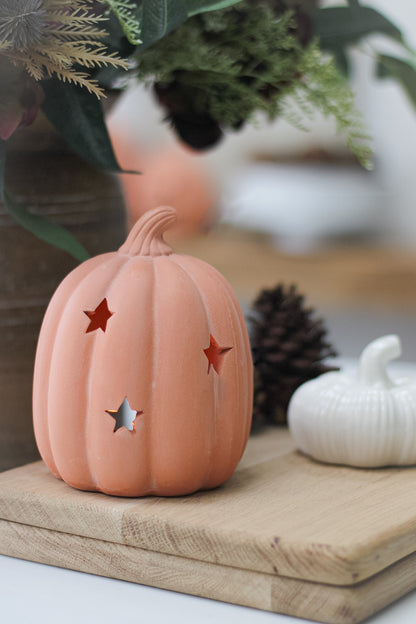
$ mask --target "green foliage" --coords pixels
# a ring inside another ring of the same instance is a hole
[[[142,43],[139,47],[140,50],[144,50],[167,35],[185,21],[188,17],[187,9],[185,0],[175,0],[174,2],[166,0],[143,0],[141,6],[141,17]]]
[[[377,61],[377,74],[379,78],[393,78],[401,84],[408,96],[415,109],[416,107],[416,68],[414,62],[384,54],[379,54]]]
[[[303,47],[296,36],[296,26],[291,12],[287,11],[277,18],[267,4],[242,2],[232,9],[201,15],[191,19],[138,57],[138,77],[142,80],[176,85],[186,102],[192,102],[192,110],[210,116],[222,126],[239,127],[243,122],[251,120],[255,112],[264,112],[271,120],[283,115],[293,122],[289,106],[290,98],[294,98],[309,117],[315,111],[334,117],[339,131],[345,135],[347,143],[365,165],[369,166],[369,148],[364,144],[368,138],[363,131],[359,116],[353,104],[353,97],[345,81],[336,69],[334,63],[324,59],[317,45]],[[303,125],[296,119],[296,126]]]
[[[9,191],[5,190],[4,197],[5,204],[9,212],[18,223],[42,240],[51,244],[67,252],[77,260],[81,262],[89,258],[89,254],[86,250],[68,231],[57,224],[50,221],[38,215],[32,213],[12,195]]]
[[[314,19],[316,33],[320,40],[321,47],[325,49],[331,49],[338,47],[344,47],[352,44],[369,35],[376,33],[387,35],[399,41],[402,41],[402,35],[400,31],[396,26],[380,13],[374,9],[364,6],[357,5],[355,6],[345,6],[322,8],[315,12]]]
[[[396,47],[402,50],[402,58],[373,51],[376,58],[376,76],[381,79],[388,78],[395,80],[404,90],[413,106],[416,107],[416,75],[415,52],[407,45],[399,28],[383,15],[371,7],[363,6],[356,0],[348,0],[348,7],[344,6],[322,8],[316,11],[314,17],[314,24],[321,48],[331,53],[337,65],[345,75],[349,75],[349,66],[347,53],[349,47],[374,34],[380,34],[393,39],[397,43]]]
[[[261,8],[245,12],[239,10],[239,6],[247,7],[246,3],[241,3],[234,10],[208,13],[190,19],[179,28],[150,48],[138,58],[138,79],[167,83],[174,81],[179,83],[184,93],[189,95],[197,112],[206,112],[221,123],[230,127],[249,118],[255,110],[265,110],[270,117],[278,112],[280,95],[292,87],[297,75],[298,66],[303,50],[296,37],[291,33],[292,19],[290,13],[277,20],[267,6],[262,3]],[[242,45],[242,41],[248,41],[251,45]]]
[[[237,4],[243,0],[215,0],[211,1],[201,0],[186,0],[187,12],[189,17],[200,13],[224,9]]]
[[[117,18],[128,41],[134,45],[141,43],[141,27],[138,18],[138,7],[136,3],[131,2],[128,0],[99,0],[108,6]]]
[[[334,119],[338,133],[344,136],[346,144],[356,156],[364,167],[370,169],[372,165],[371,161],[372,151],[368,144],[371,138],[366,131],[362,118],[355,106],[353,95],[346,80],[338,71],[333,59],[328,59],[323,56],[317,45],[313,45],[304,59],[303,76],[294,93],[294,99],[306,117],[312,118],[316,110],[326,117]],[[290,117],[292,110],[291,106],[286,118]]]
[[[344,75],[348,76],[350,72],[350,67],[347,52],[349,47],[358,43],[363,39],[374,34],[381,34],[392,38],[403,44],[402,32],[393,23],[373,8],[359,5],[358,0],[349,0],[348,6],[340,6],[321,8],[314,12],[314,28],[319,41],[320,48],[331,53],[338,67]]]
[[[213,11],[226,8],[242,1],[240,0],[142,0],[139,7],[138,19],[141,24],[142,41],[139,48],[141,53],[142,52],[184,23],[188,18],[201,13]]]
[[[63,83],[57,80],[46,80],[42,85],[46,96],[41,109],[58,131],[66,140],[73,150],[86,160],[95,166],[106,170],[121,171],[114,153],[104,118],[101,104],[95,96],[84,89],[69,83]]]

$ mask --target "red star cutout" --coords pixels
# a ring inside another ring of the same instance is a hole
[[[210,344],[209,348],[203,350],[208,359],[208,374],[212,365],[215,371],[219,374],[223,363],[223,358],[226,353],[232,349],[232,347],[220,347],[211,334],[210,337]]]
[[[117,410],[106,410],[107,413],[115,419],[115,423],[114,432],[123,427],[126,427],[130,431],[135,431],[135,421],[137,417],[143,414],[143,411],[138,411],[131,408],[126,397],[123,402]]]
[[[97,329],[101,328],[104,333],[106,331],[107,321],[111,317],[113,313],[109,310],[106,298],[104,298],[94,311],[84,311],[90,320],[90,323],[86,331],[86,333],[97,330]]]

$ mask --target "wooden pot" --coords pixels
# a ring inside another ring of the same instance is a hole
[[[18,225],[10,215],[4,205],[0,203],[0,397],[1,401],[0,424],[0,471],[38,459],[32,424],[32,386],[33,368],[37,339],[43,315],[50,298],[60,282],[78,263],[69,254],[41,241]],[[126,218],[122,196],[116,176],[96,169],[71,152],[44,119],[30,128],[18,131],[8,144],[6,171],[6,185],[30,210],[64,226],[83,244],[91,255],[117,249],[126,236]]]

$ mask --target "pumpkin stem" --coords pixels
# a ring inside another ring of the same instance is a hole
[[[119,249],[119,253],[129,255],[157,256],[162,255],[168,255],[173,253],[172,248],[163,240],[163,234],[176,219],[177,214],[174,208],[167,206],[162,206],[145,212],[132,228],[125,242]]]
[[[386,370],[386,366],[389,361],[401,355],[401,345],[400,338],[396,335],[386,335],[371,342],[363,351],[360,358],[359,373],[359,379],[364,383],[369,385],[380,384],[386,387],[390,387],[394,385],[388,376]]]

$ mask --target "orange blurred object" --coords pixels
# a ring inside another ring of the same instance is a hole
[[[203,165],[191,151],[177,144],[162,145],[150,152],[143,151],[137,142],[126,136],[123,131],[114,129],[112,133],[112,140],[117,157],[123,169],[140,171],[140,174],[120,174],[131,226],[145,211],[161,205],[168,205],[175,208],[178,216],[177,225],[173,228],[174,234],[185,236],[200,233],[210,228],[217,216],[216,206],[218,194],[216,189]]]

